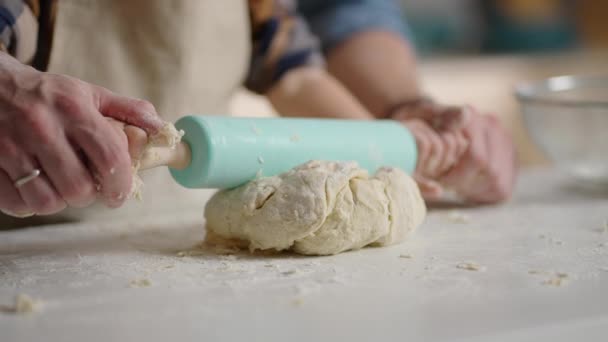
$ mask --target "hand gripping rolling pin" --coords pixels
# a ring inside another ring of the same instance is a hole
[[[181,185],[190,188],[232,188],[243,184],[260,176],[270,176],[279,174],[310,160],[356,161],[361,167],[373,173],[382,166],[398,167],[411,175],[416,168],[417,152],[415,140],[411,133],[400,123],[392,120],[381,120],[369,121],[301,118],[243,118],[212,116],[185,116],[176,122],[176,128],[185,132],[182,142],[174,149],[154,147],[149,149],[142,159],[142,169],[164,165],[169,166],[172,177]]]

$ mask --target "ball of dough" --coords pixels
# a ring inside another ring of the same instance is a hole
[[[278,176],[257,179],[237,188],[216,193],[207,204],[205,211],[208,234],[228,240],[242,240],[253,250],[259,249],[292,250],[298,253],[310,255],[329,255],[370,245],[384,246],[402,242],[425,218],[426,208],[416,183],[399,168],[380,168],[372,178],[354,162],[311,161]]]

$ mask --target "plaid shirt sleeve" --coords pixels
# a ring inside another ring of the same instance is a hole
[[[38,41],[38,20],[34,12],[38,7],[38,3],[33,1],[15,0],[0,0],[0,50],[11,55],[23,63],[31,63],[35,55]]]
[[[253,47],[248,75],[245,81],[245,86],[250,90],[261,94],[265,93],[289,71],[295,68],[306,66],[323,67],[324,63],[318,39],[310,32],[306,23],[296,12],[296,2],[291,0],[249,0],[252,38]]]

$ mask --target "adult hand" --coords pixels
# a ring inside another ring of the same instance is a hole
[[[67,76],[42,73],[21,64],[3,53],[0,57],[0,210],[16,216],[45,215],[59,212],[67,206],[82,207],[89,205],[97,198],[98,190],[102,200],[109,207],[121,206],[131,188],[131,161],[128,144],[129,137],[105,118],[109,117],[142,129],[149,134],[155,133],[162,125],[153,106],[147,102],[117,95],[108,90]],[[42,174],[21,186],[15,186],[16,181],[31,173],[38,168]]]

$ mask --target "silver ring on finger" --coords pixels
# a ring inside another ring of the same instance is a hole
[[[19,188],[39,177],[41,173],[41,169],[34,169],[28,174],[18,179],[14,182],[14,187]]]

